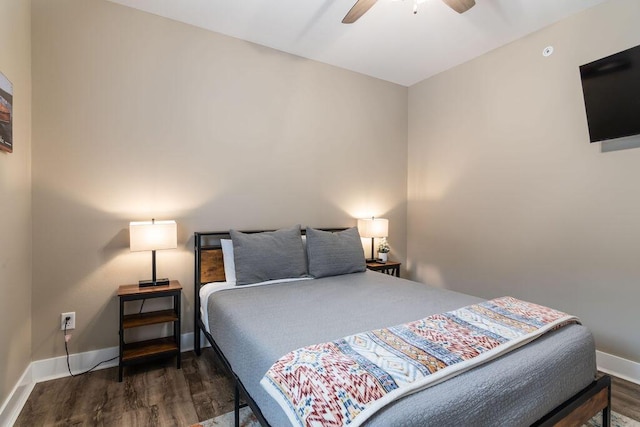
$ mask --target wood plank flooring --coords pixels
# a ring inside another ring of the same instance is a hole
[[[232,383],[212,350],[206,348],[200,358],[192,352],[183,353],[182,370],[176,370],[174,359],[126,368],[123,383],[117,382],[118,368],[110,368],[94,372],[83,376],[62,378],[37,384],[24,407],[15,425],[19,427],[50,426],[187,426],[233,410],[233,392]],[[640,386],[614,377],[612,392],[612,406],[614,411],[640,421]]]
[[[612,385],[612,409],[617,412],[635,420],[640,421],[640,385],[617,378],[613,376]]]
[[[15,425],[16,426],[187,426],[233,410],[233,384],[211,349],[204,349],[202,357],[197,357],[193,351],[182,354],[182,369],[176,370],[174,358],[158,362],[132,366],[125,368],[123,382],[118,383],[118,367],[96,371],[83,376],[62,378],[36,384]]]

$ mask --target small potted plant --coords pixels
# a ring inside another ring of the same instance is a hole
[[[382,238],[378,246],[378,260],[381,262],[387,262],[388,258],[388,254],[390,250],[390,248],[386,238]]]

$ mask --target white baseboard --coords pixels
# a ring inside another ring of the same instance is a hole
[[[69,376],[66,355],[58,357],[35,361],[31,363],[33,375],[33,381],[36,383],[50,380]],[[69,358],[69,365],[73,374],[76,374],[87,371],[101,361],[108,360],[118,356],[119,352],[119,347],[111,347],[107,348],[80,353],[71,354]],[[118,366],[118,360],[117,359],[104,363],[98,366],[95,370],[99,370],[115,366]]]
[[[632,382],[636,384],[640,384],[640,363],[628,360],[623,358],[599,351],[596,351],[596,355],[597,365],[599,370],[625,380]]]
[[[32,362],[32,378],[35,383],[69,376],[66,358],[66,356],[56,357]],[[119,352],[119,347],[112,347],[103,349],[90,351],[82,353],[71,354],[69,358],[69,363],[71,370],[74,374],[88,370],[101,361],[108,360],[118,356]],[[181,334],[181,352],[193,350],[193,332]],[[111,367],[118,366],[118,359],[100,365],[94,370],[99,370]]]
[[[13,426],[36,383],[33,381],[32,374],[31,363],[25,370],[15,386],[5,401],[0,408],[0,426]]]

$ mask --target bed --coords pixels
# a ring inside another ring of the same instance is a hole
[[[222,250],[224,244],[229,245],[230,232],[196,232],[195,237],[195,352],[200,355],[202,333],[233,377],[236,385],[236,422],[241,399],[247,403],[263,427],[291,425],[283,410],[259,383],[263,375],[278,358],[294,349],[335,339],[346,335],[407,322],[482,301],[478,298],[370,271],[361,271],[310,279],[299,277],[290,280],[235,286],[226,279],[224,262],[232,262]],[[373,426],[522,425],[580,425],[600,411],[603,416],[603,426],[609,426],[610,410],[610,379],[607,375],[596,378],[595,347],[591,333],[578,323],[550,332],[532,342],[499,358],[433,386],[409,395],[386,406],[366,421],[364,425]],[[345,229],[325,230],[337,235]]]

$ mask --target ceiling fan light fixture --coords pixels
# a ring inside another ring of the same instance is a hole
[[[347,24],[353,23],[359,19],[363,15],[375,4],[377,0],[357,0],[356,2],[341,22]],[[441,0],[446,4],[457,12],[462,14],[475,5],[475,0]],[[418,5],[426,1],[427,0],[414,0],[413,13],[416,14],[418,10]]]

